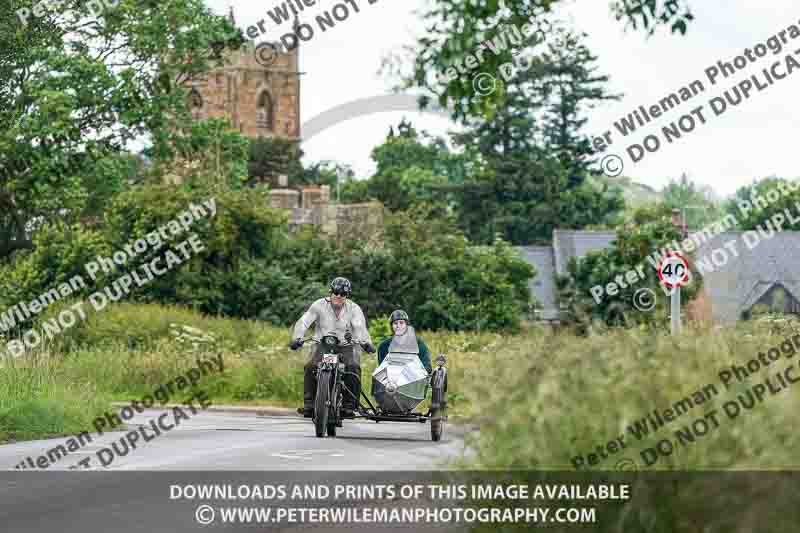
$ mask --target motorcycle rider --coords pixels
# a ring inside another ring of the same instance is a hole
[[[380,365],[390,350],[391,345],[393,341],[407,340],[413,347],[415,342],[419,359],[429,374],[432,372],[430,353],[426,344],[415,332],[413,327],[411,327],[409,315],[403,310],[399,309],[392,312],[390,316],[390,323],[395,335],[382,341],[378,348],[378,365]],[[411,335],[413,338],[404,339],[406,335]]]
[[[312,324],[316,324],[313,338],[318,341],[326,334],[335,334],[341,343],[348,343],[354,338],[356,343],[360,344],[367,353],[374,353],[375,349],[366,326],[366,319],[359,305],[348,299],[352,292],[351,281],[342,277],[337,277],[331,281],[329,297],[316,300],[296,323],[290,348],[295,351],[302,346],[304,333]],[[360,352],[354,349],[354,344],[340,347],[340,361],[345,364],[344,384],[354,395],[344,394],[342,405],[342,417],[353,417],[360,396],[361,382]],[[316,372],[317,366],[322,359],[324,348],[318,342],[304,368],[304,407],[297,411],[307,418],[312,417],[317,385]]]

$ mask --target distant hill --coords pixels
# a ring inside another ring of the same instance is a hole
[[[620,190],[622,193],[628,206],[637,207],[644,205],[658,202],[662,200],[661,194],[651,186],[639,183],[628,177],[621,176],[616,178],[612,178],[603,176],[589,178],[590,182],[599,188],[607,184],[610,190]]]

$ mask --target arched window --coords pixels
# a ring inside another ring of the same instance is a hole
[[[256,118],[257,128],[272,131],[274,130],[274,111],[272,99],[267,91],[265,90],[260,93],[257,101]]]

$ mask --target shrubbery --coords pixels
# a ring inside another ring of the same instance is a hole
[[[492,247],[472,247],[451,219],[441,218],[430,207],[420,206],[410,211],[388,216],[382,245],[365,246],[358,241],[351,241],[339,249],[332,243],[318,241],[310,245],[315,251],[314,257],[303,256],[315,267],[309,270],[302,260],[295,270],[305,272],[307,280],[323,284],[336,275],[348,277],[354,284],[353,300],[360,305],[369,319],[387,317],[393,310],[401,308],[409,312],[413,324],[418,328],[458,330],[487,329],[516,329],[530,302],[528,282],[535,272],[532,266],[520,258],[508,244],[499,241]]]
[[[83,266],[98,255],[109,255],[111,251],[110,245],[100,232],[77,225],[68,225],[57,223],[44,225],[33,235],[34,250],[16,252],[7,262],[0,262],[0,313],[21,302],[27,303],[52,289],[57,289],[63,283],[68,283],[70,279],[77,275],[81,276],[87,284],[91,281]],[[28,321],[18,325],[23,328],[32,322]]]
[[[368,319],[381,319],[399,307],[408,310],[416,327],[427,329],[516,329],[529,303],[528,281],[535,271],[502,241],[490,247],[472,247],[452,222],[430,207],[419,206],[411,212],[389,216],[381,244],[369,244],[357,239],[340,244],[310,228],[290,236],[284,212],[266,207],[266,197],[251,190],[214,192],[163,185],[148,185],[118,194],[107,209],[101,230],[49,225],[36,234],[36,250],[17,253],[14,261],[0,267],[3,310],[20,301],[28,301],[79,273],[89,286],[72,297],[85,298],[129,272],[171,249],[181,260],[184,256],[175,246],[195,233],[205,248],[139,288],[134,284],[125,301],[187,306],[205,314],[264,320],[284,327],[293,324],[312,301],[326,294],[329,280],[336,276],[350,277],[354,286],[353,300],[363,307]],[[216,200],[216,216],[196,219],[188,231],[171,239],[163,248],[147,251],[93,282],[83,266],[98,255],[108,256],[165,225],[191,204],[200,204],[212,197]]]
[[[558,279],[559,300],[565,308],[567,321],[578,325],[579,330],[587,330],[593,321],[612,326],[630,326],[639,324],[662,325],[668,320],[666,310],[668,298],[664,298],[656,269],[647,259],[652,254],[659,253],[673,241],[683,241],[680,233],[669,221],[670,210],[663,207],[655,209],[641,208],[635,212],[633,223],[618,230],[615,241],[605,250],[589,253],[579,260],[571,259],[567,267],[568,275]],[[604,287],[616,277],[640,266],[644,267],[645,279],[619,288],[619,294],[611,296],[604,293],[601,302],[597,303],[592,296],[591,289],[596,286]],[[658,295],[657,304],[654,310],[647,311],[638,310],[634,304],[634,296],[637,290],[649,288]],[[702,285],[702,278],[693,266],[689,257],[693,281],[681,289],[681,299],[683,306],[697,295]]]

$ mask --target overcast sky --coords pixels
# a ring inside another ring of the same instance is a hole
[[[755,74],[800,47],[800,38],[790,43],[779,56],[769,55],[711,87],[703,71],[721,60],[733,62],[734,57],[800,20],[800,7],[790,0],[773,0],[764,3],[718,0],[690,0],[696,18],[685,37],[662,33],[647,40],[643,32],[624,32],[624,23],[614,20],[606,1],[574,0],[559,11],[577,29],[588,33],[587,44],[597,57],[601,72],[611,75],[610,91],[625,94],[623,99],[591,111],[585,133],[595,137],[611,129],[614,144],[607,153],[619,153],[625,163],[625,175],[657,188],[686,171],[697,182],[711,186],[724,196],[756,178],[774,174],[786,177],[798,177],[794,156],[800,114],[797,95],[800,87],[800,71],[760,92],[754,90],[749,99],[718,117],[712,115],[707,101],[744,79]],[[361,10],[322,34],[312,18],[342,1],[320,0],[316,7],[306,9],[302,18],[318,29],[310,42],[301,45],[301,122],[306,122],[322,112],[356,99],[387,94],[392,82],[377,75],[382,58],[413,42],[422,25],[413,11],[424,6],[423,0],[379,0],[370,6],[366,0],[354,0]],[[383,112],[344,121],[303,143],[307,162],[329,159],[352,165],[359,177],[368,177],[375,167],[369,156],[371,149],[382,142],[390,126],[407,117],[420,129],[443,135],[455,125],[443,117],[417,112]],[[648,107],[695,80],[701,80],[707,91],[623,139],[612,124],[641,105]],[[701,104],[708,122],[672,144],[664,143],[661,149],[633,165],[624,150],[648,134],[660,134],[660,129]],[[276,27],[265,13],[283,1],[207,0],[209,7],[221,14],[234,7],[237,25],[243,29],[265,18],[268,34],[255,42],[278,39],[287,25]]]

